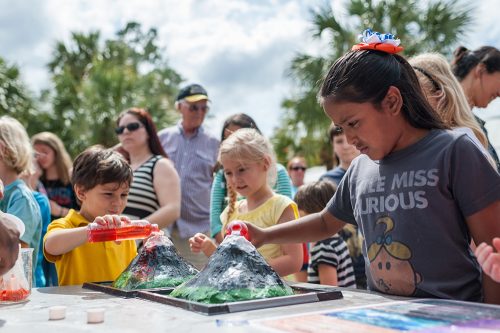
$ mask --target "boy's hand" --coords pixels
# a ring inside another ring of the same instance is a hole
[[[100,216],[96,217],[93,223],[95,223],[104,228],[108,228],[109,229],[119,227],[125,224],[130,224],[130,220],[127,216],[113,215],[103,215],[105,216]],[[115,241],[116,244],[119,245],[121,244],[121,241]]]
[[[127,216],[113,215],[103,215],[105,216],[100,216],[96,217],[93,223],[95,223],[102,227],[107,228],[114,228],[119,227],[124,224],[130,224],[130,220]]]
[[[495,281],[500,283],[500,238],[497,237],[493,239],[493,245],[497,252],[493,252],[493,247],[486,244],[487,243],[482,243],[476,248],[475,253],[477,259],[483,270],[483,272],[489,276]]]
[[[191,251],[194,253],[198,253],[203,252],[207,257],[211,255],[215,250],[216,246],[210,238],[204,234],[200,233],[198,233],[189,239],[189,243]]]

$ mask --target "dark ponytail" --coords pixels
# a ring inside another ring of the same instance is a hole
[[[470,73],[470,71],[479,64],[483,64],[485,67],[487,72],[491,74],[500,70],[500,52],[497,48],[490,46],[483,46],[476,50],[471,51],[461,45],[453,52],[454,58],[451,64],[453,73],[460,82]]]
[[[412,127],[426,129],[443,129],[448,128],[427,101],[422,91],[417,77],[412,67],[403,57],[378,51],[364,50],[349,52],[340,58],[333,64],[323,82],[318,97],[320,104],[330,101],[362,103],[369,102],[378,107],[386,95],[390,86],[398,87],[403,100],[402,114]]]

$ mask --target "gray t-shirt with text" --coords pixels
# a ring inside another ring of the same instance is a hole
[[[396,295],[422,297],[434,297],[472,301],[482,301],[481,271],[475,257],[469,246],[470,236],[465,219],[500,199],[500,176],[489,163],[483,154],[466,135],[443,130],[432,130],[425,137],[409,147],[391,154],[379,161],[373,161],[364,154],[355,159],[339,186],[337,192],[328,205],[328,211],[340,220],[357,225],[365,238],[363,249],[369,288],[373,290]]]

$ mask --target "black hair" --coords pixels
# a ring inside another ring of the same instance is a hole
[[[222,128],[221,139],[221,143],[224,139],[224,133],[227,128],[231,125],[240,126],[238,127],[245,128],[252,128],[256,130],[259,134],[262,134],[260,130],[257,126],[255,122],[251,117],[244,113],[238,113],[240,114],[235,114],[227,118],[224,123]]]
[[[485,67],[487,72],[491,74],[500,70],[500,51],[496,48],[492,46],[483,46],[476,50],[471,51],[461,45],[453,52],[454,58],[451,65],[452,67],[452,71],[459,81],[462,81],[469,73],[473,68],[479,64],[483,64]]]
[[[402,113],[406,121],[415,128],[428,129],[443,129],[448,128],[428,102],[422,90],[417,77],[411,65],[402,57],[396,54],[389,54],[381,51],[363,50],[361,51],[351,51],[335,61],[331,67],[321,86],[318,98],[321,104],[329,101],[363,103],[368,102],[372,103],[378,108],[386,95],[389,88],[393,86],[399,89],[403,100]]]

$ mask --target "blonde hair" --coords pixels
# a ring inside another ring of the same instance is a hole
[[[57,174],[62,183],[66,185],[70,183],[71,178],[70,175],[70,171],[72,167],[72,162],[70,157],[64,146],[63,142],[58,136],[53,133],[49,132],[42,132],[33,136],[31,141],[33,145],[38,144],[42,144],[47,146],[53,150],[55,154],[54,158],[54,162],[56,166]],[[45,178],[45,170],[42,170],[42,178]]]
[[[471,129],[477,138],[487,150],[488,144],[487,138],[474,117],[465,94],[460,84],[452,72],[449,64],[444,56],[436,53],[425,53],[409,59],[409,63],[416,69],[416,73],[422,87],[429,87],[432,92],[437,94],[438,103],[436,108],[441,118],[446,124],[452,128],[459,127],[466,127]]]
[[[260,134],[254,128],[243,128],[236,131],[220,144],[218,160],[222,165],[222,158],[228,158],[239,162],[243,164],[248,163],[262,163],[267,160],[269,163],[269,168],[267,172],[267,182],[270,187],[273,187],[276,181],[276,159],[274,151],[270,142]],[[228,187],[229,201],[228,220],[234,212],[237,196],[235,190],[229,186]]]
[[[0,119],[0,157],[6,165],[8,167],[14,170],[18,175],[24,172],[28,172],[32,169],[33,157],[33,152],[28,135],[25,128],[20,122],[13,118],[8,116],[2,116]]]

